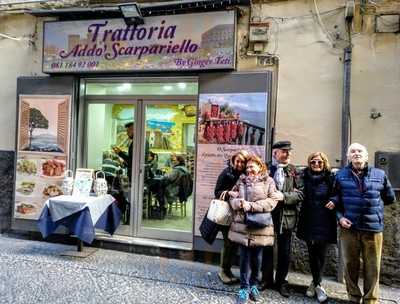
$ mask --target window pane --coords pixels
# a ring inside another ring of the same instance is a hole
[[[197,95],[198,91],[198,84],[191,82],[158,83],[130,83],[128,82],[124,83],[88,83],[86,87],[86,94],[89,95],[158,95]]]
[[[192,219],[193,199],[192,195],[194,171],[194,132],[196,109],[194,105],[174,104],[161,104],[146,105],[145,114],[146,127],[145,131],[147,147],[143,196],[143,218],[142,225],[147,228],[156,228],[166,230],[192,231]]]

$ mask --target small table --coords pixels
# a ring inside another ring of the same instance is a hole
[[[38,227],[44,239],[51,234],[61,225],[67,227],[72,235],[76,235],[78,239],[78,252],[83,252],[83,242],[92,243],[95,236],[95,229],[102,229],[112,235],[115,231],[120,223],[121,217],[121,212],[114,202],[115,200],[112,196],[108,195],[98,197],[94,196],[85,197],[81,196],[73,196],[63,195],[51,198],[46,201],[42,212],[38,221]],[[82,254],[78,256],[86,256]]]

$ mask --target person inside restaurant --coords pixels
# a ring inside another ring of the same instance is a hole
[[[193,187],[184,181],[191,178],[190,173],[186,167],[184,157],[180,155],[176,155],[174,160],[172,162],[172,169],[170,173],[166,174],[161,177],[156,177],[148,181],[149,189],[156,199],[157,207],[159,208],[158,212],[160,215],[160,219],[162,219],[166,216],[168,208],[168,204],[171,204],[176,201],[179,201],[183,203],[187,198],[187,194],[193,189],[184,189],[188,187],[188,186]]]

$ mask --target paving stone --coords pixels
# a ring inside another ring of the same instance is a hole
[[[73,258],[60,255],[64,252],[73,249],[73,246],[8,238],[0,235],[0,303],[15,303],[19,304],[44,303],[113,303],[117,304],[126,303],[138,304],[151,303],[169,304],[180,303],[184,304],[191,303],[195,304],[206,303],[234,303],[238,286],[227,286],[222,284],[217,277],[218,267],[201,263],[134,254],[109,250],[100,249],[87,258]],[[316,303],[316,299],[308,299],[301,294],[309,283],[311,277],[301,274],[291,273],[289,279],[293,286],[295,293],[290,299],[283,299],[276,291],[267,291],[262,293],[262,298],[259,303]],[[326,286],[327,292],[335,298],[329,303],[344,303],[346,296],[344,285],[331,281],[327,281]],[[400,302],[400,289],[394,289],[382,288],[382,298]],[[233,270],[238,276],[238,269]]]

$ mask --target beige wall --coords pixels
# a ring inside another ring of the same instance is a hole
[[[15,150],[15,133],[16,111],[16,80],[18,76],[32,76],[41,74],[41,23],[34,17],[27,15],[11,15],[7,16],[0,16],[0,33],[15,37],[22,38],[21,42],[9,39],[0,39],[0,81],[1,85],[0,96],[0,150]],[[36,23],[38,26],[39,34],[35,42],[36,48],[28,43],[28,36],[35,32]]]
[[[341,115],[343,67],[343,48],[346,44],[344,26],[344,10],[334,11],[321,17],[327,31],[339,33],[340,39],[333,41],[336,47],[333,47],[319,25],[316,18],[309,16],[311,11],[315,12],[314,2],[310,0],[290,1],[271,1],[271,3],[253,6],[252,14],[265,19],[270,16],[285,18],[273,18],[279,27],[279,34],[271,37],[268,50],[273,50],[277,39],[278,45],[276,53],[279,58],[278,77],[276,139],[290,139],[294,146],[293,163],[304,164],[308,154],[317,150],[326,152],[333,166],[340,166],[341,132]],[[351,93],[352,141],[357,141],[367,146],[373,163],[374,152],[378,150],[400,150],[400,97],[400,47],[398,34],[376,34],[364,29],[363,33],[356,33],[353,37],[353,55]],[[317,0],[318,8],[321,13],[343,6],[344,1],[326,0]],[[255,60],[239,59],[239,70],[260,69]],[[375,120],[369,118],[371,108],[375,108],[382,113],[382,117]],[[244,24],[239,29],[239,48],[244,34]],[[272,33],[277,25],[272,23]],[[243,19],[249,20],[247,14]]]
[[[386,34],[361,35],[354,38],[354,62],[352,76],[352,101],[353,140],[365,143],[370,152],[371,157],[373,151],[400,151],[400,59],[400,38],[399,34]],[[382,113],[382,117],[375,120],[370,119],[370,112],[373,107]]]

